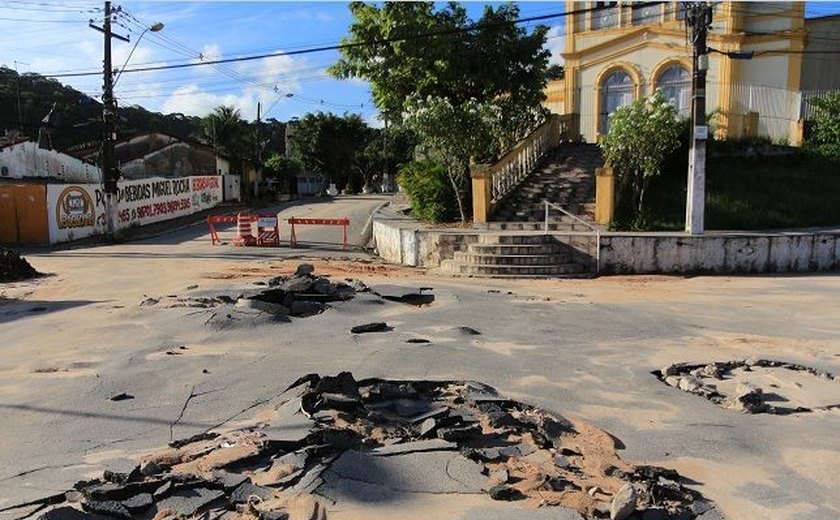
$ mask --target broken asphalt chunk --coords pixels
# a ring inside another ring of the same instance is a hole
[[[457,444],[440,439],[429,439],[402,443],[379,447],[372,450],[373,455],[386,456],[397,455],[401,454],[432,451],[455,450],[459,447]]]
[[[372,322],[374,323],[369,323],[352,327],[351,329],[351,333],[356,334],[387,331],[389,328],[385,322]]]
[[[157,507],[159,511],[172,510],[182,517],[189,517],[199,512],[217,499],[224,495],[224,491],[198,487],[178,490],[165,499],[157,503]]]
[[[518,490],[505,484],[500,484],[491,488],[488,493],[493,500],[504,501],[511,501],[522,500],[526,498],[524,494]]]
[[[109,517],[131,519],[132,516],[128,509],[121,503],[116,501],[88,501],[83,503],[83,507],[89,512],[104,515]]]
[[[239,485],[230,496],[231,503],[244,503],[249,502],[251,496],[255,496],[262,500],[266,500],[272,498],[274,495],[274,489],[267,487],[252,484],[249,480]]]

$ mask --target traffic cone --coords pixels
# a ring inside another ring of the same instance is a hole
[[[236,235],[233,241],[233,245],[241,247],[254,245],[255,241],[255,237],[252,235],[251,220],[250,214],[242,213],[237,214],[237,222]]]

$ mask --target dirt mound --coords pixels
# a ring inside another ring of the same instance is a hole
[[[0,283],[5,282],[11,282],[24,280],[32,278],[39,274],[27,261],[16,252],[8,248],[0,246]]]
[[[275,406],[229,431],[208,432],[170,443],[168,448],[144,455],[131,473],[106,472],[101,479],[77,482],[74,491],[44,500],[41,506],[58,506],[41,516],[48,519],[73,514],[152,518],[162,516],[259,519],[322,519],[327,517],[321,498],[340,508],[342,500],[368,493],[486,493],[494,500],[521,501],[529,507],[572,509],[587,518],[611,518],[622,520],[637,512],[645,517],[693,519],[711,507],[698,493],[682,486],[676,471],[648,466],[636,466],[617,457],[614,439],[604,431],[498,395],[494,388],[472,381],[398,381],[375,379],[356,381],[348,371],[335,376],[306,375],[275,399]]]

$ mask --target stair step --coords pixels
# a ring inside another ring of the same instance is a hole
[[[565,251],[568,247],[558,244],[543,244],[539,245],[531,244],[470,244],[467,249],[467,253],[475,255],[499,255],[520,256],[551,255]]]
[[[527,277],[542,276],[557,276],[583,273],[584,269],[581,265],[573,263],[546,266],[492,265],[466,265],[455,262],[447,261],[446,269],[455,274],[479,276]]]
[[[545,266],[565,264],[571,263],[571,254],[567,253],[537,254],[516,255],[514,254],[478,254],[470,252],[455,252],[454,256],[454,260],[463,265],[487,265],[510,266]]]

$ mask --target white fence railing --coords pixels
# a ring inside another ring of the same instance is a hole
[[[495,204],[514,189],[519,183],[527,177],[534,168],[541,157],[547,153],[555,143],[552,143],[552,134],[553,120],[550,119],[542,125],[497,162],[491,166],[489,173],[491,181],[491,204]]]

